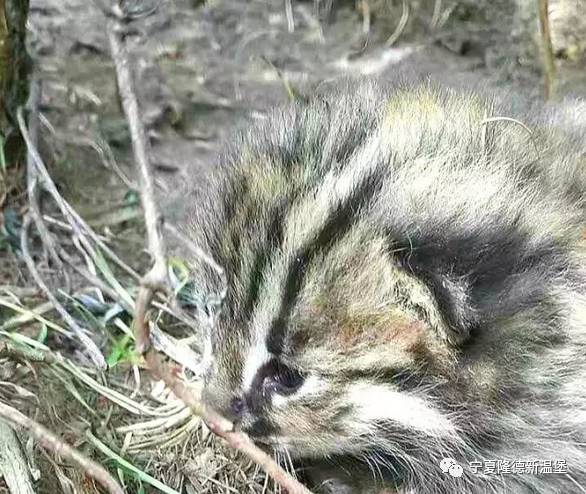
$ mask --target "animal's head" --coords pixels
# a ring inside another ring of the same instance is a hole
[[[226,304],[233,304],[233,309],[225,307],[211,332],[212,361],[206,379],[205,398],[211,405],[236,422],[255,439],[298,456],[323,456],[341,454],[356,454],[374,447],[382,438],[379,428],[414,431],[435,436],[450,432],[453,426],[427,397],[421,375],[448,373],[452,361],[449,342],[439,337],[433,324],[442,325],[440,313],[428,288],[405,271],[381,235],[365,225],[354,224],[351,231],[326,233],[322,224],[304,239],[284,239],[281,245],[265,245],[249,259],[243,260],[242,270],[248,273],[228,293]],[[303,230],[313,219],[304,215],[282,219],[286,237],[295,235],[294,222]]]
[[[211,363],[206,376],[205,400],[258,441],[300,457],[351,456],[389,466],[415,456],[436,464],[441,455],[475,447],[477,437],[491,438],[491,406],[508,406],[508,397],[518,392],[519,366],[525,361],[528,349],[552,336],[548,326],[528,319],[548,320],[530,311],[557,310],[553,304],[535,304],[567,267],[556,244],[563,233],[565,219],[536,193],[540,178],[525,129],[508,124],[488,129],[492,107],[478,101],[426,90],[396,95],[383,104],[366,89],[367,95],[352,94],[278,112],[252,130],[224,166],[220,166],[198,202],[193,222],[196,241],[226,269],[227,295],[210,333]],[[221,291],[220,279],[206,263],[197,263],[195,275],[202,293]]]
[[[372,95],[356,107],[348,96],[334,107],[327,102],[279,112],[250,132],[226,165],[219,168],[198,202],[193,226],[199,241],[225,269],[228,283],[226,299],[210,333],[212,361],[206,376],[205,399],[258,441],[298,456],[360,455],[367,450],[373,450],[391,434],[410,442],[405,431],[435,437],[451,433],[454,428],[428,390],[437,386],[452,371],[454,342],[459,336],[441,310],[441,305],[426,280],[412,272],[412,245],[406,236],[396,242],[378,219],[385,192],[385,167],[390,162],[389,150],[381,147],[378,128],[385,115],[368,107],[375,101]],[[209,265],[199,263],[198,279],[202,290],[219,292],[221,282]]]

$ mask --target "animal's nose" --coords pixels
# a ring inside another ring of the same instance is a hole
[[[234,391],[225,393],[216,387],[212,386],[206,386],[203,391],[202,398],[205,404],[228,420],[235,422],[241,421],[246,412],[247,408],[246,401],[240,393]]]

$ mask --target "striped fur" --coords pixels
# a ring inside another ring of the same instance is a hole
[[[241,136],[194,199],[191,234],[227,271],[227,295],[210,336],[211,362],[206,378],[205,400],[241,425],[256,441],[294,459],[313,487],[324,492],[370,493],[397,490],[402,493],[586,493],[586,277],[583,242],[585,174],[586,105],[526,112],[473,94],[459,94],[425,85],[384,90],[364,84],[277,110]],[[569,472],[554,474],[473,474],[468,463],[476,460],[566,460]],[[204,298],[221,290],[221,279],[204,263],[194,262],[194,276],[203,315],[218,310]],[[454,478],[440,471],[440,459],[450,456],[464,467],[463,477]]]

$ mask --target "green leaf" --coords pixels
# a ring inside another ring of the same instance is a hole
[[[96,266],[101,273],[111,286],[130,307],[134,307],[134,301],[128,292],[120,283],[116,278],[112,272],[107,262],[104,257],[101,253],[99,249],[95,249],[95,257],[94,261]]]
[[[138,191],[131,189],[126,192],[126,193],[123,200],[124,205],[129,206],[136,206],[140,204],[140,196],[138,192]]]
[[[107,356],[106,361],[109,367],[113,367],[119,363],[125,361],[132,361],[134,357],[134,349],[132,344],[131,346],[132,339],[131,335],[125,335],[120,338],[116,340],[109,355]]]
[[[40,330],[38,335],[37,336],[36,341],[43,343],[45,343],[47,339],[48,333],[48,329],[46,324],[42,323],[41,326],[41,330]]]
[[[179,492],[171,488],[138,468],[120,456],[99,440],[88,430],[86,432],[86,436],[90,443],[103,454],[116,463],[118,467],[123,469],[127,475],[132,474],[143,483],[146,483],[154,487],[165,494],[179,494]]]

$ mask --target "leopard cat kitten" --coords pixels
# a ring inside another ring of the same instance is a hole
[[[260,445],[295,463],[302,478],[317,492],[446,494],[473,493],[586,493],[586,265],[585,260],[586,104],[567,105],[561,109],[519,110],[518,105],[422,84],[381,89],[371,82],[275,110],[241,135],[198,192],[189,228],[193,241],[225,268],[227,288],[221,311],[211,295],[222,291],[222,279],[207,263],[194,260],[195,297],[200,301],[200,315],[210,326],[204,397],[207,403],[234,421]],[[440,461],[449,457],[464,469],[460,477],[442,472]],[[516,473],[511,467],[515,461],[536,465],[539,472]],[[510,472],[490,473],[487,461],[496,461]],[[544,470],[553,460],[555,472]]]

